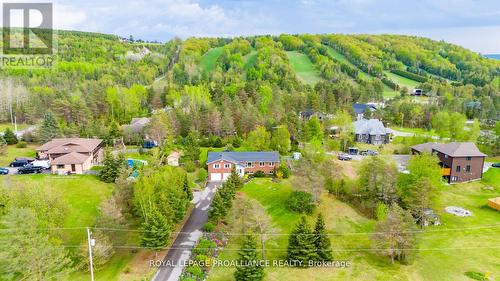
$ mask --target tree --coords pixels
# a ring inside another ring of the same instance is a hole
[[[145,220],[142,225],[143,231],[143,236],[141,240],[141,245],[157,252],[164,248],[168,243],[169,238],[171,229],[171,225],[165,216],[161,213],[154,207],[147,216]]]
[[[153,115],[145,130],[146,134],[152,139],[154,140],[161,146],[168,142],[172,135],[170,124],[171,123],[166,112],[161,112]]]
[[[320,121],[319,120],[316,116],[313,116],[306,124],[304,130],[304,140],[307,141],[322,141],[323,139],[323,132]]]
[[[113,245],[109,237],[101,231],[97,231],[92,234],[92,238],[95,240],[95,244],[92,248],[92,253],[93,263],[94,269],[100,269],[110,260],[114,253]],[[88,255],[88,245],[86,241],[80,247],[79,253],[80,261],[80,267],[85,270],[90,270],[89,260]]]
[[[40,140],[43,142],[47,142],[51,140],[60,136],[60,129],[57,121],[51,111],[49,111],[44,114],[43,121],[40,131]]]
[[[270,133],[262,126],[258,126],[257,128],[250,132],[247,138],[247,143],[256,150],[263,151],[265,151],[269,149],[269,145],[271,137]]]
[[[289,152],[291,148],[290,134],[286,126],[281,126],[277,128],[276,128],[272,134],[271,141],[271,147],[272,149],[277,151],[281,154],[283,155]]]
[[[106,151],[104,155],[103,166],[99,174],[100,179],[105,182],[109,183],[113,183],[118,177],[120,172],[124,172],[123,167],[127,165],[123,154],[119,154],[115,157],[110,151]]]
[[[234,274],[235,280],[240,281],[258,281],[263,280],[264,276],[264,269],[261,264],[261,260],[259,260],[256,250],[256,242],[254,236],[250,234],[245,236],[243,243],[238,254],[239,258],[238,259],[239,262],[237,266]]]
[[[319,213],[315,224],[314,233],[313,237],[317,255],[318,255],[320,261],[329,261],[333,260],[331,247],[331,242],[327,234],[323,217],[321,213]]]
[[[220,193],[221,192],[217,192],[214,197],[209,210],[208,215],[209,220],[215,223],[217,223],[226,216],[226,215],[228,211],[226,207],[226,203],[225,203],[223,198]]]
[[[10,145],[17,144],[18,142],[17,136],[14,133],[10,128],[6,128],[4,132],[3,138],[8,145]]]
[[[0,155],[5,155],[7,151],[8,147],[7,148],[7,143],[3,137],[1,135],[0,138]]]
[[[193,193],[189,185],[189,182],[187,174],[185,174],[183,182],[183,187],[182,187],[188,201],[189,199],[189,201],[193,200]]]
[[[449,137],[450,133],[450,121],[451,123],[450,115],[445,111],[439,111],[432,117],[431,121],[432,127],[440,137],[441,138],[445,138]]]
[[[38,230],[38,221],[32,210],[24,208],[13,208],[2,219],[3,228],[10,229],[15,229],[15,233],[8,231],[4,231],[0,232],[0,269],[2,276],[6,280],[66,280],[69,274],[72,270],[72,262],[66,250],[55,242],[55,240],[48,236],[45,232]]]
[[[397,201],[398,200],[397,191],[397,183],[398,171],[394,162],[383,158],[379,156],[367,157],[362,163],[359,172],[359,193],[365,200],[369,204],[368,207],[374,209],[377,202],[382,202],[389,205]]]
[[[384,220],[377,222],[375,229],[375,233],[372,237],[375,248],[379,253],[390,257],[392,264],[396,260],[403,262],[407,261],[409,255],[416,246],[416,239],[414,231],[415,227],[412,216],[396,204],[393,204],[390,208],[389,212]]]
[[[293,262],[296,262],[298,266],[307,266],[310,260],[317,260],[318,257],[316,251],[314,237],[309,225],[306,220],[306,216],[302,216],[299,222],[291,233],[289,237],[289,241],[287,253],[287,259]]]

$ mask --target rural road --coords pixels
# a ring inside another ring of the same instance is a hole
[[[202,227],[207,222],[208,216],[208,210],[217,188],[221,183],[208,183],[207,187],[197,196],[195,196],[195,207],[190,216],[184,225],[171,247],[158,270],[152,280],[153,281],[178,281],[181,275],[183,268],[183,263],[190,258],[192,249],[202,235]]]

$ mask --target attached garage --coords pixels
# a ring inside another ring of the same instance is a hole
[[[211,173],[210,176],[210,180],[213,181],[221,181],[222,179],[222,174],[220,173]]]
[[[231,173],[224,173],[223,176],[223,181],[225,181],[230,177]]]

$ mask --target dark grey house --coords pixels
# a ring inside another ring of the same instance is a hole
[[[354,122],[355,142],[362,142],[371,144],[378,145],[389,143],[390,137],[392,131],[389,129],[384,127],[383,123],[377,119],[373,119],[365,120],[367,119],[362,119]]]

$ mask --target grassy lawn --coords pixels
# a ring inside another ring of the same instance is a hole
[[[202,72],[209,73],[214,70],[216,66],[217,60],[222,53],[224,48],[220,47],[216,47],[218,48],[213,48],[203,55],[200,62],[199,67]]]
[[[9,128],[13,131],[14,130],[14,126],[10,123],[0,123],[0,132],[4,132],[7,128]],[[30,126],[26,124],[19,124],[18,122],[17,127],[18,128],[16,129],[21,130],[25,129]]]
[[[401,86],[399,87],[405,87],[410,91],[411,91],[415,88],[421,83],[407,78],[393,73],[389,71],[384,71],[384,72],[389,78],[395,82]]]
[[[318,71],[308,57],[304,54],[294,51],[288,51],[286,53],[290,61],[291,65],[299,79],[305,83],[311,85],[313,85],[322,80]]]
[[[463,274],[468,271],[484,272],[489,271],[495,274],[493,280],[498,280],[500,254],[497,249],[472,249],[476,247],[499,247],[498,227],[490,228],[459,230],[455,229],[475,227],[499,223],[500,213],[486,207],[486,199],[499,195],[499,187],[494,191],[485,191],[481,182],[465,184],[446,186],[442,189],[433,207],[440,216],[442,225],[426,228],[424,232],[418,234],[419,250],[413,262],[409,265],[391,264],[388,259],[377,256],[371,250],[371,241],[368,233],[373,231],[375,222],[361,215],[349,205],[336,199],[332,195],[323,194],[316,212],[321,211],[325,217],[327,229],[331,236],[332,246],[335,260],[351,260],[352,266],[348,268],[314,268],[304,269],[267,267],[265,280],[420,280],[471,280]],[[253,179],[241,191],[245,196],[255,199],[264,207],[278,230],[283,234],[289,233],[296,223],[300,216],[287,210],[284,202],[292,190],[290,181],[275,183],[268,179]],[[266,243],[266,259],[285,259],[288,236],[284,235],[275,236]],[[207,280],[213,281],[233,280],[233,268],[218,267],[213,269]],[[451,205],[463,207],[473,211],[474,217],[462,218],[445,213],[444,208]],[[237,257],[238,244],[233,238],[221,255],[220,259],[233,259]],[[308,218],[313,224],[314,215]],[[467,248],[460,251],[452,248]]]
[[[29,145],[25,148],[18,148],[14,145],[9,145],[8,147],[5,155],[0,155],[0,167],[7,166],[17,157],[34,157],[36,156],[35,145]]]
[[[433,136],[438,136],[438,134],[433,130],[428,130],[421,128],[415,128],[399,127],[395,127],[394,130],[402,132],[411,133],[416,134],[414,135]]]
[[[483,174],[483,178],[482,180],[485,184],[490,185],[498,189],[500,189],[500,169],[498,168],[489,168],[487,172]]]

